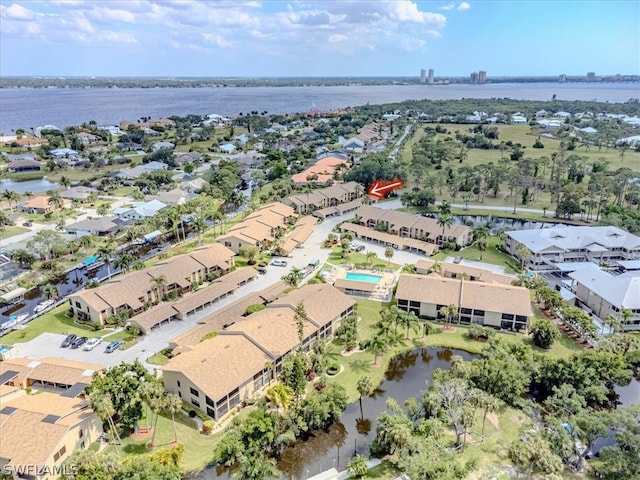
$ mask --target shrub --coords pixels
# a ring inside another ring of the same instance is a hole
[[[548,319],[537,319],[532,322],[530,329],[530,333],[532,334],[534,344],[540,348],[549,349],[552,345],[559,334],[557,327]]]
[[[261,304],[251,304],[253,305],[249,305],[246,309],[246,315],[250,315],[251,314],[266,309],[265,305]]]
[[[327,369],[327,374],[328,374],[332,376],[337,374],[340,370],[340,365],[337,363],[332,363]]]
[[[495,332],[492,328],[475,324],[471,324],[468,331],[468,336],[473,339],[477,340],[481,340],[485,341],[495,336]]]
[[[207,420],[203,422],[203,425],[202,429],[203,433],[208,434],[212,432],[215,426],[215,421],[213,420]]]
[[[125,329],[129,334],[133,336],[137,336],[141,335],[141,330],[137,327],[133,325],[128,325]]]
[[[217,337],[217,332],[215,331],[211,331],[213,332],[209,332],[202,336],[201,340],[200,340],[201,342],[215,337],[216,335]]]

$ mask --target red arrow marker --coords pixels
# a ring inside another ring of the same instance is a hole
[[[368,193],[371,196],[382,198],[388,193],[403,186],[403,181],[399,179],[388,182],[383,182],[376,180],[370,187]]]

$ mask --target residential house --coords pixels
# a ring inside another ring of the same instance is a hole
[[[159,191],[154,195],[149,195],[145,196],[145,201],[151,201],[156,200],[166,205],[183,205],[187,200],[189,196],[188,193],[180,188],[176,188],[169,191]]]
[[[72,149],[68,148],[59,148],[53,150],[49,152],[52,157],[56,159],[71,158],[77,157],[78,156],[78,152]]]
[[[80,132],[76,134],[78,135],[77,136],[80,141],[85,144],[90,144],[99,142],[103,139],[102,138],[98,136],[88,132]]]
[[[507,232],[506,251],[523,262],[526,267],[535,270],[567,270],[563,264],[572,264],[584,262],[593,262],[599,264],[606,264],[621,260],[629,260],[640,259],[640,237],[632,234],[613,226],[559,226],[549,228],[512,231]],[[527,247],[524,252],[520,245]],[[526,250],[526,256],[522,257]]]
[[[176,153],[175,162],[177,165],[194,164],[199,163],[202,159],[202,154],[198,152],[192,151],[194,152],[180,153]]]
[[[141,220],[154,217],[157,213],[168,206],[158,200],[152,200],[147,202],[134,202],[131,207],[119,207],[114,210],[114,216],[128,220]]]
[[[640,271],[629,271],[616,276],[599,269],[594,263],[579,270],[572,272],[568,275],[572,280],[572,287],[577,299],[594,312],[600,319],[605,320],[610,314],[619,320],[623,330],[628,331],[640,330]],[[623,310],[628,310],[631,314],[628,320],[624,322]]]
[[[58,479],[65,471],[71,474],[72,470],[70,466],[65,469],[63,464],[73,452],[89,448],[103,432],[102,421],[91,408],[88,398],[81,396],[68,397],[63,394],[44,392],[29,395],[22,391],[19,396],[7,401],[0,400],[0,470],[10,478],[16,479],[27,478],[42,480]]]
[[[295,217],[295,212],[291,207],[282,203],[276,202],[265,206],[250,215],[243,221],[234,226],[227,233],[217,237],[216,242],[221,243],[238,255],[243,247],[254,246],[260,249],[270,248],[273,244],[274,240],[283,236],[289,225]]]
[[[438,223],[436,219],[391,210],[383,209],[368,205],[364,205],[355,211],[355,218],[357,222],[369,228],[405,238],[412,238],[439,245],[449,241],[461,246],[471,244],[473,230],[465,225],[457,225],[445,226],[444,230]]]
[[[506,285],[511,285],[515,278],[514,276],[497,273],[494,271],[463,264],[443,261],[439,262],[429,259],[418,259],[415,264],[417,273],[425,275],[432,274],[438,274],[445,278],[454,278],[491,283],[496,283]]]
[[[336,172],[342,169],[346,169],[348,162],[341,157],[329,156],[319,160],[313,165],[301,172],[291,176],[293,182],[299,185],[304,184],[308,184],[325,185],[333,182],[335,179]]]
[[[352,314],[355,302],[328,284],[306,286],[287,294],[283,294],[266,305],[265,309],[247,316],[225,317],[229,325],[212,338],[182,346],[180,353],[175,356],[162,368],[165,390],[178,394],[184,400],[218,421],[261,389],[281,370],[283,359],[291,352],[299,347],[307,352],[318,339],[328,338],[332,335],[340,320]],[[295,318],[295,309],[300,303],[304,306],[308,319],[303,322],[303,337],[301,345]]]
[[[163,141],[159,141],[161,142],[157,142],[152,145],[152,150],[155,152],[160,150],[161,149],[169,149],[173,150],[175,148],[175,144],[174,144],[170,142]]]
[[[513,114],[511,117],[511,123],[514,124],[525,124],[527,123],[527,119],[524,115],[520,114]]]
[[[80,186],[74,186],[64,191],[60,192],[60,196],[65,199],[73,201],[73,200],[77,201],[81,203],[85,203],[92,194],[98,194],[98,190],[94,188],[90,187]]]
[[[18,205],[19,210],[26,213],[41,214],[45,214],[53,212],[57,210],[57,207],[53,204],[49,202],[49,196],[36,196]],[[62,208],[63,208],[71,203],[67,200],[62,198]]]
[[[33,160],[25,159],[20,160],[16,160],[11,162],[7,165],[7,171],[11,173],[19,173],[26,172],[41,171],[41,163],[37,161]]]
[[[70,313],[78,319],[103,324],[110,317],[124,310],[131,317],[141,313],[150,305],[160,301],[164,296],[175,292],[178,296],[183,295],[190,290],[193,283],[205,280],[213,275],[220,276],[228,273],[233,263],[233,252],[218,243],[197,249],[188,254],[176,256],[160,262],[145,270],[131,272],[113,278],[94,289],[83,290],[69,296]],[[157,278],[162,278],[165,282],[157,283]]]
[[[122,218],[111,216],[105,216],[96,218],[84,220],[67,225],[66,228],[67,233],[73,235],[79,236],[95,235],[99,237],[111,236],[115,235],[124,227],[133,223],[132,221],[123,220]]]
[[[292,206],[298,214],[305,214],[351,202],[364,196],[364,188],[356,182],[333,184],[332,186],[305,193],[293,195],[282,200],[282,203]],[[327,211],[323,213],[322,218],[331,216],[331,212]]]
[[[464,324],[471,323],[507,329],[526,330],[531,314],[531,301],[529,289],[485,282],[431,276],[402,274],[399,278],[396,293],[397,304],[400,309],[415,313],[420,319],[441,320],[445,317],[442,309],[450,305],[457,306],[457,318],[452,321]]]
[[[219,146],[219,150],[223,153],[225,153],[229,154],[233,153],[237,150],[236,146],[230,143],[226,143]]]
[[[23,137],[21,138],[15,138],[4,142],[5,146],[10,147],[16,146],[23,148],[33,148],[48,144],[49,143],[48,139],[44,138]]]

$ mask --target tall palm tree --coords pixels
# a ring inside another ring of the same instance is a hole
[[[64,203],[63,200],[58,192],[50,192],[48,198],[48,204],[57,210],[61,209]]]
[[[94,235],[82,235],[77,241],[80,246],[85,249],[85,253],[88,253],[88,250],[94,246],[96,241],[96,236]]]
[[[363,413],[363,406],[362,401],[363,397],[371,395],[373,389],[373,385],[370,376],[365,376],[360,378],[357,382],[357,390],[359,394],[359,399],[361,415],[361,418],[364,418]]]
[[[387,346],[387,341],[385,337],[379,333],[376,333],[367,343],[366,348],[374,354],[374,360],[373,365],[378,367],[378,357],[384,350]]]
[[[451,226],[453,222],[453,217],[449,214],[440,214],[437,220],[437,224],[442,227],[442,233],[441,237],[440,246],[444,245],[445,241],[445,230],[446,228]]]
[[[409,340],[409,330],[412,329],[417,333],[419,325],[419,321],[414,312],[404,312],[398,319],[401,325],[406,328],[406,339]]]
[[[177,443],[178,441],[177,431],[175,419],[175,415],[181,411],[182,407],[182,401],[177,395],[173,394],[169,394],[165,399],[165,404],[164,406],[167,411],[171,413],[174,432],[174,439],[173,443]]]
[[[117,258],[114,262],[114,267],[121,270],[121,271],[126,273],[131,269],[131,265],[135,262],[137,257],[130,253],[124,253]]]
[[[13,207],[15,203],[16,205],[20,197],[16,192],[8,190],[6,190],[6,191],[2,193],[2,197],[6,200],[7,200],[10,210],[11,214],[13,214]]]
[[[155,394],[150,398],[150,402],[149,406],[151,410],[155,415],[154,420],[154,424],[152,438],[150,444],[151,448],[155,446],[155,438],[157,431],[157,424],[159,415],[165,408],[165,398],[162,394],[162,386],[163,385],[159,384],[160,395]]]
[[[441,312],[445,315],[446,319],[446,322],[450,324],[453,318],[457,315],[458,311],[458,307],[454,304],[449,304],[451,305],[446,306],[441,309]]]
[[[440,216],[445,215],[451,215],[451,207],[450,203],[444,200],[438,205],[438,211],[439,209]]]
[[[368,265],[371,266],[373,265],[374,261],[377,257],[377,255],[375,252],[369,251],[366,255],[366,260]]]
[[[441,261],[436,259],[431,267],[429,267],[428,272],[429,273],[437,273],[442,276],[442,265]]]
[[[163,296],[164,290],[167,284],[167,279],[165,275],[161,275],[155,276],[151,275],[150,282],[152,284],[152,288],[156,295],[158,302],[160,302]]]
[[[198,245],[201,245],[202,241],[202,233],[209,227],[204,219],[200,217],[196,217],[192,222],[192,224],[196,230],[197,231],[198,239]]]
[[[482,260],[483,256],[483,252],[487,250],[488,246],[488,242],[486,238],[481,238],[476,241],[476,246],[480,252],[480,260]]]
[[[117,455],[118,451],[118,446],[122,443],[113,418],[116,412],[112,401],[109,395],[105,393],[97,391],[92,392],[90,397],[91,403],[93,409],[103,421],[107,421],[110,429],[114,437],[117,438],[118,442],[113,442]]]
[[[107,268],[108,278],[111,278],[112,273],[111,272],[111,262],[114,257],[115,247],[111,241],[99,248],[97,252],[97,256],[106,264]]]

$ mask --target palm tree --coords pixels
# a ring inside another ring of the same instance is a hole
[[[226,218],[226,216],[219,210],[215,210],[211,215],[211,219],[215,222],[214,225],[214,235],[215,233],[215,224],[220,223],[220,234],[224,233],[223,226],[225,222]]]
[[[502,247],[504,248],[506,244],[507,237],[506,232],[507,232],[507,228],[505,227],[501,227],[496,231],[496,235],[502,243]]]
[[[412,329],[417,333],[419,324],[419,320],[418,319],[413,311],[409,312],[404,312],[398,319],[399,323],[406,328],[406,339],[409,340],[409,330]]]
[[[475,392],[474,398],[476,405],[483,409],[483,416],[481,436],[481,441],[484,441],[485,424],[487,415],[490,412],[496,412],[500,406],[500,402],[498,398],[490,394],[478,389]]]
[[[137,257],[130,253],[124,253],[117,258],[114,262],[114,267],[126,273],[131,269],[131,265],[135,262]]]
[[[394,249],[391,247],[386,247],[384,253],[384,254],[387,259],[387,267],[388,265],[389,267],[391,258],[394,256]]]
[[[162,394],[162,385],[158,383],[160,395],[155,394],[150,398],[150,402],[149,406],[151,410],[155,415],[154,420],[153,435],[150,444],[151,449],[155,446],[155,438],[157,430],[157,423],[159,415],[165,408],[165,398]]]
[[[20,197],[16,192],[8,190],[6,190],[6,191],[2,193],[2,197],[6,200],[8,201],[9,206],[11,214],[13,214],[13,204],[16,204]]]
[[[177,443],[178,441],[177,431],[175,419],[175,415],[181,411],[182,407],[182,401],[177,395],[173,394],[169,394],[165,399],[164,406],[167,411],[171,413],[174,432],[174,439],[173,443]]]
[[[291,388],[283,384],[280,383],[268,389],[265,394],[265,398],[267,401],[267,405],[275,408],[278,413],[282,409],[283,416],[287,414],[288,409],[293,403],[294,392]]]
[[[374,354],[374,360],[373,365],[378,367],[378,360],[377,362],[378,357],[387,346],[387,341],[385,337],[379,333],[376,333],[367,343],[366,349],[370,351]]]
[[[57,300],[59,299],[61,295],[59,286],[48,283],[43,289],[43,295],[48,299]]]
[[[122,443],[113,418],[116,412],[112,401],[109,395],[95,390],[90,396],[91,404],[93,409],[103,421],[107,421],[110,429],[115,438],[117,438],[118,442],[113,442],[117,455],[118,451],[118,445]]]
[[[296,267],[293,267],[290,273],[282,277],[285,281],[292,285],[292,286],[297,287],[303,277],[300,269]]]
[[[428,271],[429,275],[431,273],[437,273],[442,276],[442,266],[441,261],[436,259],[431,267],[429,267]]]
[[[100,216],[105,216],[109,213],[110,207],[110,205],[106,203],[102,203],[104,204],[99,205],[96,210],[96,214]]]
[[[357,390],[359,394],[359,399],[361,415],[361,418],[364,418],[363,413],[363,406],[362,401],[363,397],[371,395],[373,388],[372,382],[370,376],[365,376],[360,378],[357,382]]]
[[[488,243],[486,238],[481,238],[483,239],[479,239],[475,242],[477,247],[480,252],[480,260],[484,259],[483,258],[483,252],[487,250],[488,246]]]
[[[96,236],[94,235],[82,235],[78,240],[79,245],[83,248],[85,249],[85,253],[88,253],[88,250],[94,246],[96,241]]]
[[[69,178],[63,175],[60,179],[59,182],[61,184],[66,187],[67,191],[70,187],[72,182],[71,181]]]
[[[375,252],[369,251],[366,255],[366,260],[368,265],[371,266],[373,265],[374,261],[377,257],[377,255]]]
[[[198,245],[201,245],[202,241],[202,233],[206,230],[208,226],[206,222],[203,218],[199,217],[197,217],[192,221],[192,225],[193,225],[197,232],[198,238]]]
[[[87,201],[92,205],[90,206],[95,207],[95,204],[99,198],[97,193],[96,192],[92,192],[87,196]]]
[[[446,318],[446,322],[450,324],[453,318],[457,315],[458,311],[458,307],[454,304],[451,304],[443,308],[439,311],[444,314]]]
[[[63,201],[58,192],[50,192],[48,198],[48,204],[54,208],[54,209],[59,210],[62,208],[64,202]]]
[[[140,397],[144,403],[145,407],[146,428],[148,432],[150,429],[150,421],[152,416],[149,410],[152,400],[156,394],[158,385],[157,382],[149,381],[145,381],[139,386],[138,391]]]
[[[150,275],[150,282],[152,285],[152,289],[156,294],[157,301],[160,302],[163,296],[164,290],[167,284],[167,279],[165,275],[160,275],[156,276]]]
[[[438,211],[439,209],[440,216],[445,215],[451,215],[451,206],[449,202],[443,200],[438,207]]]
[[[99,248],[97,252],[97,256],[107,265],[108,278],[111,278],[111,266],[110,264],[113,259],[114,251],[115,253],[115,248],[111,241]]]
[[[445,230],[446,228],[451,226],[453,222],[453,219],[450,214],[440,214],[437,220],[437,224],[442,227],[442,234],[440,242],[440,246],[444,245],[445,241]]]

